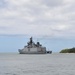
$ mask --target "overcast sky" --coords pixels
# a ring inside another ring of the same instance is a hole
[[[39,38],[39,37],[48,38],[48,39],[50,38],[67,39],[75,39],[75,0],[0,0],[0,36],[16,36],[14,35],[19,36],[24,36],[29,37],[31,36]],[[74,45],[72,42],[71,46],[72,44]],[[3,39],[2,37],[1,39]],[[73,40],[71,41],[73,42]]]
[[[0,35],[20,35],[33,36],[37,36],[39,35],[41,37],[52,37],[56,38],[54,37],[62,38],[62,37],[66,38],[70,37],[74,38],[75,36],[75,0],[0,0]]]

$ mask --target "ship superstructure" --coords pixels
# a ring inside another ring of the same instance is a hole
[[[47,47],[43,47],[40,43],[41,42],[37,42],[36,45],[33,41],[32,37],[31,37],[29,42],[28,42],[26,46],[25,45],[23,49],[20,49],[18,50],[20,54],[46,54],[47,53],[46,48]]]

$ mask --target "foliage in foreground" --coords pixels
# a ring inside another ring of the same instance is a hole
[[[61,53],[75,53],[75,48],[72,48],[68,49],[64,49],[59,52]]]

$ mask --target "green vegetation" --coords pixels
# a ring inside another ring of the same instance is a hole
[[[75,53],[75,48],[72,48],[68,49],[64,49],[59,52],[61,53]]]

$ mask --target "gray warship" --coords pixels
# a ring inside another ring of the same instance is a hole
[[[31,37],[29,42],[28,42],[26,46],[25,45],[23,49],[18,49],[19,53],[22,54],[41,54],[52,53],[52,51],[46,51],[46,47],[44,47],[39,43],[41,42],[37,42],[36,45],[33,41],[32,37]]]

